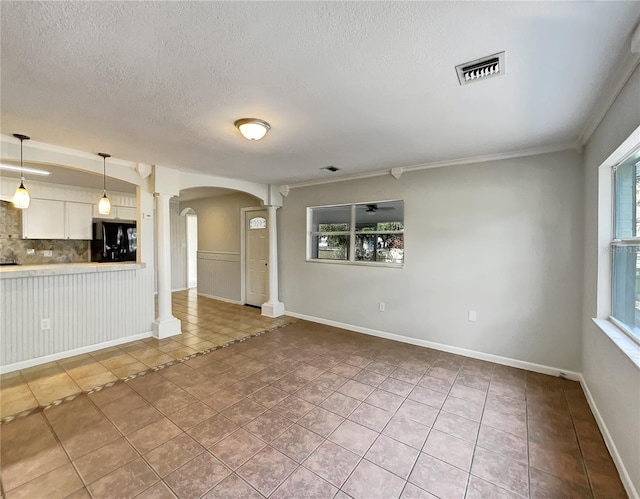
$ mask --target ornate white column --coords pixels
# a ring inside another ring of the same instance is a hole
[[[279,295],[277,257],[277,239],[276,206],[268,206],[268,222],[269,244],[268,271],[269,279],[269,290],[268,301],[261,306],[262,314],[269,317],[278,317],[284,315],[285,311],[283,303],[279,301]]]
[[[155,195],[157,203],[156,209],[157,231],[156,248],[157,246],[157,270],[158,304],[158,315],[153,324],[153,329],[154,337],[160,339],[179,334],[181,333],[181,321],[172,315],[171,284],[170,232],[170,208],[169,203],[171,195],[167,194],[157,193]]]

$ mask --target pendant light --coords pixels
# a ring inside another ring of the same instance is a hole
[[[13,198],[13,203],[16,208],[21,209],[28,209],[30,202],[30,196],[28,191],[24,186],[23,163],[23,141],[31,139],[28,136],[20,134],[12,134],[20,140],[20,172],[21,180],[20,185],[15,192]]]
[[[105,215],[109,215],[111,208],[111,204],[109,199],[106,194],[106,158],[111,157],[111,155],[106,153],[99,153],[97,154],[103,158],[103,197],[99,200],[98,210],[100,214]]]

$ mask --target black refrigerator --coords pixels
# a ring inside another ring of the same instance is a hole
[[[125,223],[105,221],[94,221],[93,226],[92,255],[92,261],[107,262],[136,261],[137,243],[137,231],[135,223]]]

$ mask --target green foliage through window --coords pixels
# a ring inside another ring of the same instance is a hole
[[[320,260],[338,260],[354,262],[369,262],[393,264],[404,264],[404,201],[386,201],[367,204],[338,205],[314,208],[310,208],[310,258]]]

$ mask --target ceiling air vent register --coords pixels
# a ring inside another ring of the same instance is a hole
[[[334,173],[340,170],[340,169],[334,166],[330,165],[331,166],[328,166],[320,168],[321,171],[330,172],[330,173]]]
[[[456,69],[459,81],[462,86],[479,81],[494,77],[503,75],[505,72],[505,51],[485,57],[456,66]]]

